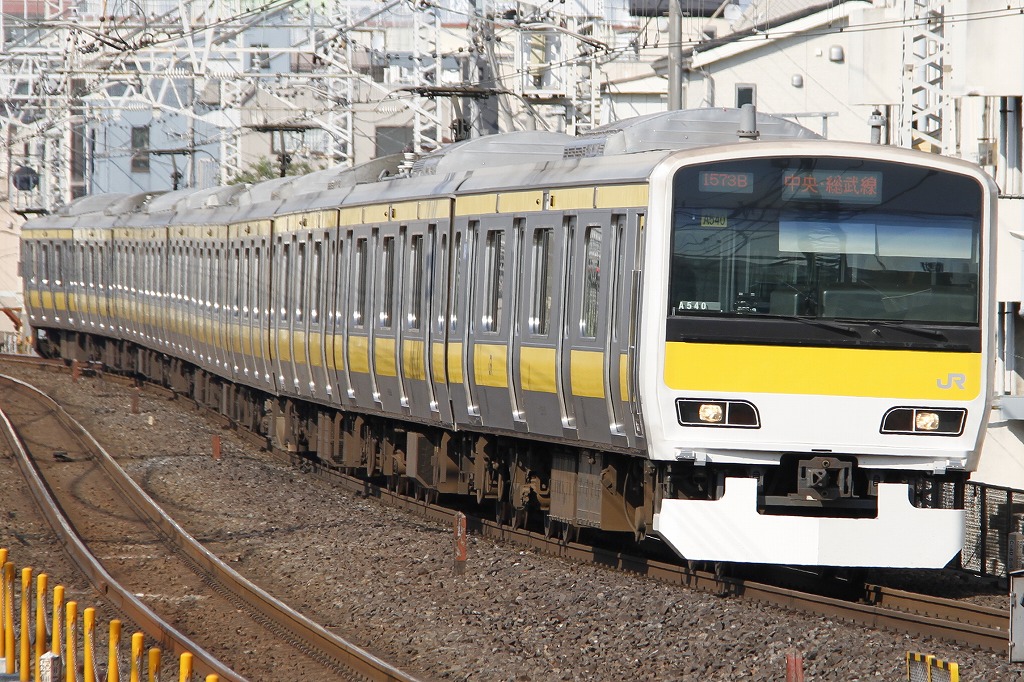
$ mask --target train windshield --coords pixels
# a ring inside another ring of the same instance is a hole
[[[851,321],[977,326],[980,308],[979,279],[983,189],[975,179],[927,168],[865,159],[784,157],[731,161],[680,169],[674,180],[669,316],[808,318]]]

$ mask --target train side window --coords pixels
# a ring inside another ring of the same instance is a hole
[[[365,321],[367,290],[367,241],[364,237],[357,240],[353,276],[355,283],[355,297],[353,309],[353,323],[357,326],[365,326]]]
[[[320,311],[322,303],[322,292],[323,286],[321,270],[322,270],[323,246],[323,241],[315,241],[313,244],[312,261],[310,270],[312,276],[310,285],[312,297],[312,307],[310,311],[310,321],[313,323],[319,323]]]
[[[214,276],[213,308],[219,312],[223,298],[224,280],[224,269],[222,265],[221,251],[218,247],[214,252],[213,258]]]
[[[242,265],[241,260],[241,250],[237,247],[231,250],[229,278],[229,289],[228,298],[226,302],[230,309],[232,316],[238,318],[240,311],[240,301],[243,290],[240,285],[240,281]]]
[[[36,252],[37,250],[35,242],[27,242],[27,255],[22,272],[22,277],[32,284],[36,284]]]
[[[252,275],[250,283],[251,289],[250,299],[253,307],[253,311],[256,316],[267,315],[266,306],[266,302],[263,298],[264,289],[259,287],[259,283],[262,279],[262,249],[258,245],[253,251],[253,262]]]
[[[446,275],[443,269],[448,260],[448,242],[446,234],[441,234],[440,239],[440,250],[438,259],[434,262],[443,270],[437,274],[439,286],[438,290],[442,292],[448,291],[445,285]],[[439,335],[443,335],[446,323],[445,316],[446,307],[445,302],[448,298],[448,294],[442,294],[443,300],[438,302],[436,321],[436,330]],[[433,300],[431,295],[427,300]],[[434,272],[433,265],[430,272]],[[432,278],[436,275],[431,275]]]
[[[290,285],[292,276],[290,244],[286,243],[282,243],[281,272],[281,285],[278,289],[279,293],[278,309],[279,313],[279,321],[284,322],[288,320],[288,304],[291,299],[291,289]]]
[[[581,311],[580,332],[582,338],[596,338],[599,324],[599,314],[602,236],[601,226],[589,226],[586,231],[585,238],[585,257],[583,291]]]
[[[296,265],[294,269],[294,277],[297,295],[296,308],[294,314],[295,323],[302,323],[307,303],[308,275],[306,264],[306,242],[296,238],[296,250],[295,255],[296,261]]]
[[[498,332],[503,308],[504,250],[504,231],[492,230],[487,232],[485,247],[485,256],[484,307],[481,318],[481,331]]]
[[[239,256],[238,302],[240,305],[242,315],[248,317],[250,313],[251,298],[250,281],[251,248],[246,247]]]
[[[533,334],[545,336],[548,334],[552,301],[552,281],[554,273],[553,252],[551,246],[553,235],[553,228],[534,230],[532,248],[532,291],[529,324],[530,330]]]
[[[421,324],[423,293],[428,284],[423,281],[423,235],[413,235],[410,239],[407,284],[405,288],[408,297],[406,327],[410,330],[419,330]]]
[[[338,237],[337,267],[332,271],[335,276],[331,278],[335,281],[335,288],[332,299],[334,303],[334,316],[335,324],[343,323],[342,312],[346,306],[342,298],[346,290],[347,292],[347,285],[348,264],[347,259],[346,242],[344,238]]]
[[[449,322],[451,332],[456,332],[458,325],[457,303],[459,295],[462,290],[462,273],[463,243],[462,232],[455,234],[453,250],[454,276],[454,285],[451,290],[451,310]]]
[[[615,264],[611,272],[612,281],[610,290],[612,294],[611,317],[610,321],[612,338],[617,342],[619,338],[620,308],[626,299],[621,291],[624,273],[628,275],[625,260],[626,246],[624,240],[626,220],[626,215],[616,214],[612,216],[612,223],[614,228],[613,239],[615,250],[613,255]]]
[[[60,244],[54,244],[54,262],[56,266],[56,269],[54,277],[54,281],[55,285],[60,286],[62,285],[62,268],[63,264],[61,260],[62,250]]]
[[[44,285],[49,284],[50,273],[49,258],[49,244],[42,244],[40,251],[40,269],[42,280],[41,280]]]
[[[88,250],[85,255],[84,261],[85,265],[84,276],[84,284],[86,288],[92,288],[93,284],[93,262],[91,256],[91,251],[92,247],[88,247]]]
[[[385,237],[383,241],[382,256],[382,292],[379,316],[379,328],[388,329],[392,327],[394,300],[395,254],[394,237]]]

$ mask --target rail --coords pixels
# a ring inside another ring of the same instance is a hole
[[[249,581],[206,549],[163,511],[114,460],[83,427],[50,398],[25,382],[0,374],[0,382],[22,391],[31,391],[37,399],[45,403],[67,428],[74,431],[97,455],[97,462],[121,493],[164,534],[169,543],[217,581],[236,598],[313,651],[370,680],[393,682],[417,682],[415,678],[327,630]],[[20,444],[19,462],[24,458],[23,470],[41,495],[37,499],[54,528],[74,546],[74,555],[93,584],[102,593],[113,594],[115,606],[123,610],[156,640],[166,643],[175,650],[188,649],[196,655],[197,666],[226,680],[241,679],[180,633],[164,623],[147,607],[118,585],[88,552],[65,519],[55,512],[55,504]],[[13,437],[13,429],[5,419],[5,431]]]

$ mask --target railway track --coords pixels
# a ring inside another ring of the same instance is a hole
[[[867,584],[859,590],[864,595],[859,601],[827,596],[747,579],[721,576],[709,571],[694,570],[678,564],[643,557],[633,552],[612,550],[577,542],[565,542],[528,529],[515,528],[478,517],[470,517],[467,524],[470,532],[523,545],[543,553],[639,574],[660,581],[710,593],[754,600],[868,626],[916,636],[930,636],[949,642],[995,652],[1007,652],[1009,633],[1009,609],[1000,609],[898,590],[884,586]],[[349,490],[377,497],[383,501],[442,523],[454,524],[456,511],[410,498],[339,472],[325,469],[320,472]]]
[[[166,651],[193,653],[197,672],[219,675],[221,680],[270,679],[364,679],[414,682],[414,678],[332,633],[249,582],[201,546],[152,501],[77,422],[49,398],[27,384],[6,376],[0,376],[0,389],[8,396],[0,423],[36,500],[79,569],[112,605]],[[264,664],[241,652],[260,650]]]
[[[856,591],[861,595],[859,600],[836,598],[748,579],[721,576],[709,571],[697,571],[676,563],[643,557],[632,551],[620,551],[546,537],[543,533],[501,524],[479,516],[469,516],[468,525],[471,533],[516,543],[546,554],[639,574],[670,584],[683,585],[695,590],[753,600],[826,617],[915,636],[928,636],[982,650],[1004,653],[1008,646],[1009,611],[898,590],[880,585],[864,585]],[[388,504],[445,524],[453,524],[456,511],[403,495],[332,468],[318,467],[313,463],[311,472],[357,494],[375,497]],[[309,471],[312,463],[307,459],[276,453],[280,457]],[[228,423],[222,415],[207,411],[209,417],[223,424]],[[254,442],[264,444],[263,438],[253,437]]]

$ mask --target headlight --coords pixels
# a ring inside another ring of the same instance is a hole
[[[940,422],[939,416],[936,412],[926,411],[916,411],[914,416],[915,420],[915,430],[924,431],[935,431],[939,428]]]
[[[704,403],[699,405],[698,414],[700,421],[708,423],[718,423],[722,421],[724,416],[723,405],[715,403]]]
[[[967,415],[967,410],[958,408],[953,409],[916,407],[896,407],[887,411],[883,418],[880,431],[884,434],[904,434],[950,436],[962,435]]]
[[[695,398],[681,398],[676,400],[677,417],[680,424],[686,426],[749,428],[759,428],[760,424],[758,412],[754,405],[746,401],[730,400],[714,400]]]

